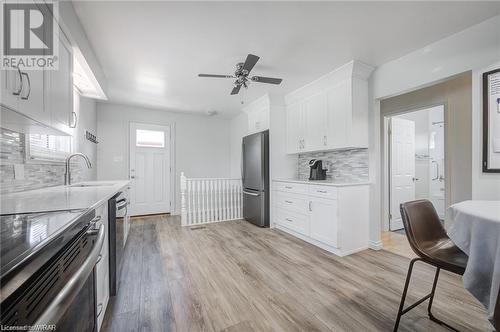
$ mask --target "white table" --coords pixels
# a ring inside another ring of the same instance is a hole
[[[449,237],[457,246],[469,256],[469,258],[463,278],[464,287],[484,305],[488,312],[488,318],[492,320],[499,291],[500,283],[500,201],[465,201],[452,205],[449,209],[450,215],[453,223],[448,232]]]

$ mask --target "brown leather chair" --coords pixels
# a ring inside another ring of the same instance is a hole
[[[431,202],[427,200],[418,200],[401,204],[400,209],[403,222],[408,240],[413,251],[417,254],[418,258],[413,259],[410,263],[394,330],[397,331],[401,316],[428,299],[428,315],[431,320],[447,327],[452,330],[457,331],[456,329],[444,322],[436,318],[431,312],[433,300],[440,270],[443,269],[461,275],[465,272],[465,268],[469,257],[455,245],[447,235],[445,230]],[[427,295],[405,309],[404,304],[410,280],[413,267],[417,261],[422,261],[436,267],[436,271],[431,292]]]
[[[497,301],[495,307],[493,319],[493,324],[496,330],[499,331],[500,331],[500,290],[499,288],[499,293],[497,297]]]

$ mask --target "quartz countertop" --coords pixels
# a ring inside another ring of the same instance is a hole
[[[8,214],[33,213],[38,212],[68,210],[85,209],[85,210],[97,207],[112,197],[129,184],[130,180],[122,180],[120,181],[90,181],[78,183],[68,186],[57,186],[21,192],[6,194],[1,195],[0,204],[0,211],[1,215]]]
[[[336,186],[338,187],[345,186],[350,186],[369,185],[370,183],[369,181],[357,182],[339,182],[328,180],[316,180],[296,179],[273,179],[274,182],[283,182],[296,183],[314,185]]]

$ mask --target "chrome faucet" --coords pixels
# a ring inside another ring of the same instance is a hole
[[[92,168],[92,165],[89,159],[85,154],[81,153],[74,153],[67,157],[65,163],[65,182],[64,180],[65,185],[71,185],[71,180],[70,161],[72,157],[78,156],[82,157],[85,161],[88,168]]]

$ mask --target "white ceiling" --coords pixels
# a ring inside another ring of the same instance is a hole
[[[240,112],[242,99],[247,104],[267,92],[276,93],[287,93],[354,59],[376,66],[401,56],[500,13],[500,2],[314,2],[156,2],[132,1],[89,2],[74,2],[75,9],[108,79],[108,95],[109,101],[177,111],[198,112],[217,110],[221,115],[230,117]],[[249,52],[261,57],[251,74],[284,78],[280,86],[253,83],[248,90],[231,97],[232,79],[197,78],[197,73],[233,74],[236,63],[244,60]]]

